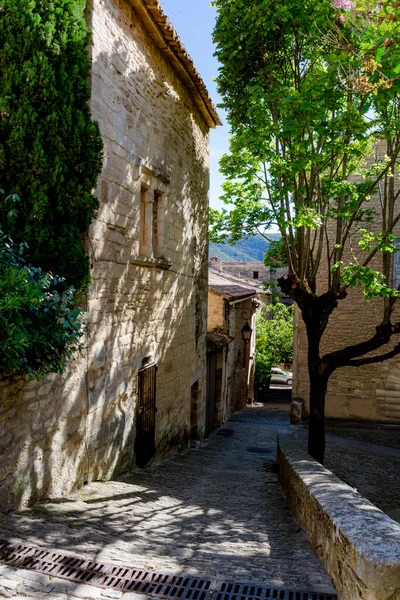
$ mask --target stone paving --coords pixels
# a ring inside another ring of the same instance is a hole
[[[350,485],[384,512],[391,516],[400,509],[400,451],[399,447],[400,429],[387,430],[374,426],[368,427],[363,426],[359,428],[346,428],[328,427],[326,438],[325,466],[345,482]],[[307,446],[307,428],[302,426],[299,430],[304,439],[304,450]]]
[[[283,500],[275,469],[276,434],[279,428],[288,426],[288,410],[269,406],[250,407],[235,415],[222,429],[234,431],[229,437],[216,431],[199,447],[143,470],[137,470],[117,481],[92,483],[68,498],[45,502],[27,510],[0,516],[0,538],[24,542],[104,561],[175,574],[194,574],[315,592],[333,592],[330,582],[321,565],[311,552],[305,535],[291,515]],[[0,597],[23,598],[43,598],[47,600],[82,598],[121,598],[125,600],[138,600],[138,596],[71,583],[41,575],[0,566]]]
[[[362,441],[348,437],[342,437],[328,432],[327,439],[327,448],[325,460],[325,466],[345,482],[357,489],[360,494],[368,499],[384,512],[389,513],[396,509],[400,508],[400,450],[376,444],[366,440],[379,440],[376,436],[370,437],[364,436]]]

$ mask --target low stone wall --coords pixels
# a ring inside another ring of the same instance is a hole
[[[400,525],[391,519],[356,491],[314,460],[304,450],[296,433],[280,433],[278,439],[278,457],[280,480],[286,500],[294,515],[307,534],[313,551],[321,560],[331,578],[341,600],[400,600]]]

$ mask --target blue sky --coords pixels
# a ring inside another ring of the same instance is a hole
[[[160,4],[174,26],[192,58],[206,85],[215,104],[219,102],[216,85],[212,78],[218,74],[218,62],[213,56],[214,49],[212,41],[212,35],[215,19],[215,9],[210,6],[212,0],[160,0]],[[228,151],[229,128],[225,125],[211,131],[211,173],[210,202],[211,206],[218,208],[222,206],[218,199],[221,191],[221,185],[223,178],[218,171],[219,158]],[[223,112],[218,108],[222,121],[226,122]]]

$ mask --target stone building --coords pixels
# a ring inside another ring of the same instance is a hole
[[[264,304],[268,305],[271,292],[280,296],[280,301],[290,306],[293,302],[289,297],[282,294],[277,283],[279,278],[287,275],[287,268],[281,268],[272,270],[261,262],[247,262],[223,261],[218,257],[214,256],[209,259],[209,266],[215,270],[226,274],[230,274],[244,280],[245,285],[254,286],[257,291],[257,296]],[[260,283],[268,282],[268,292],[260,284]]]
[[[210,432],[217,426],[223,423],[231,413],[244,407],[249,399],[253,399],[254,391],[255,349],[255,314],[258,304],[255,299],[257,294],[256,288],[229,274],[217,272],[213,269],[209,269],[208,298],[207,371],[207,404],[206,433]],[[251,336],[247,344],[243,338],[243,327],[247,324],[252,328]]]
[[[222,270],[225,272],[231,273],[238,277],[243,277],[248,279],[252,279],[263,282],[264,281],[270,281],[270,275],[271,277],[270,269],[262,262],[257,261],[253,262],[223,261],[217,257],[210,257],[210,266],[217,270]]]
[[[92,114],[99,123],[105,146],[104,167],[96,189],[101,206],[88,234],[93,277],[87,302],[89,336],[83,351],[72,358],[64,375],[51,375],[38,382],[3,376],[0,382],[0,511],[43,497],[61,495],[91,479],[110,478],[136,464],[143,465],[154,455],[160,457],[188,443],[192,430],[200,437],[205,432],[206,402],[207,227],[209,176],[209,130],[220,123],[200,76],[156,0],[92,0],[89,16],[92,29]]]
[[[384,362],[358,367],[346,367],[338,369],[329,379],[326,401],[326,418],[334,419],[400,424],[400,355]],[[375,329],[382,319],[382,300],[376,299],[367,302],[359,289],[349,289],[347,297],[332,314],[322,340],[322,354],[338,350],[347,345],[355,344],[364,341],[375,334]],[[300,312],[296,306],[295,318],[293,380],[292,397],[303,401],[305,419],[309,413],[309,383],[307,365],[307,341],[305,329]],[[400,253],[395,253],[391,285],[398,287],[400,283]],[[376,356],[385,353],[400,341],[395,335],[391,344],[375,352]],[[327,270],[323,263],[319,284],[319,294],[327,288],[323,276]],[[378,255],[368,265],[380,271],[382,258]],[[400,304],[397,303],[393,316],[393,322],[400,321]],[[384,145],[377,147],[378,156],[384,156],[386,152]],[[375,196],[369,203],[369,208],[373,208],[373,203],[379,206],[379,197]],[[381,230],[379,222],[375,221],[371,226],[376,233]],[[398,226],[394,233],[400,236],[400,230]],[[400,247],[400,237],[396,238],[396,244]],[[357,245],[353,240],[353,254]]]

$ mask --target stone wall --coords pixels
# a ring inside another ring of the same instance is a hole
[[[222,270],[233,274],[237,276],[244,277],[251,279],[258,279],[259,281],[263,281],[270,280],[270,272],[269,268],[265,266],[263,262],[228,262],[222,261]],[[257,273],[257,277],[253,276]]]
[[[400,355],[386,362],[359,367],[347,367],[338,369],[329,380],[326,404],[326,417],[333,419],[342,419],[358,421],[372,421],[394,423],[400,423]],[[330,317],[328,325],[322,339],[321,353],[330,352],[364,341],[375,334],[375,328],[383,319],[383,300],[375,299],[367,302],[359,289],[349,289],[347,298],[341,301]],[[304,401],[305,417],[309,412],[309,384],[307,366],[307,341],[305,328],[300,312],[296,307],[295,317],[293,398],[299,398]],[[318,280],[317,292],[320,294],[327,290],[327,266],[323,259]],[[395,336],[391,344],[377,351],[375,355],[386,353],[399,341]],[[369,266],[380,270],[382,258],[378,254]],[[400,320],[400,306],[396,305],[392,321],[396,322]],[[380,224],[377,219],[370,227],[377,233],[380,229]],[[377,147],[378,155],[383,156],[385,152],[384,144]],[[367,208],[379,203],[379,197],[373,197]],[[354,261],[349,250],[343,261]],[[353,252],[357,252],[357,243],[353,238]],[[396,235],[400,236],[400,230],[397,226]]]
[[[221,382],[218,391],[217,405],[218,419],[218,424],[225,422],[229,415],[245,406],[248,398],[254,398],[255,349],[255,314],[249,320],[253,332],[250,344],[245,345],[242,336],[242,328],[245,323],[241,313],[246,310],[246,315],[253,311],[253,298],[248,299],[241,302],[229,303],[223,296],[209,290],[208,297],[208,330],[212,331],[218,329],[228,334],[234,339],[220,352],[221,356],[218,362],[219,375]]]
[[[247,317],[253,309],[253,299],[251,298],[244,301],[229,305],[227,316],[229,334],[235,338],[233,342],[229,346],[229,351],[227,361],[227,370],[228,380],[227,401],[228,413],[230,414],[244,407],[248,398],[253,398],[254,394],[254,379],[253,375],[255,359],[255,314],[249,321],[253,331],[251,342],[245,346],[242,336],[242,329],[245,323],[242,312],[247,311],[244,313]]]
[[[224,310],[225,302],[224,297],[210,290],[208,292],[208,312],[207,327],[208,331],[212,331],[215,329],[219,329],[223,330],[225,325],[225,317]]]
[[[200,437],[204,431],[205,413],[205,343],[207,300],[207,216],[209,177],[209,129],[187,89],[142,24],[128,0],[94,0],[90,17],[92,26],[92,112],[100,127],[105,145],[104,166],[97,188],[101,208],[90,229],[89,246],[92,268],[92,281],[87,302],[89,335],[84,350],[73,358],[64,375],[52,375],[39,382],[26,382],[11,377],[0,380],[0,509],[4,510],[46,496],[64,494],[88,480],[111,477],[135,464],[134,449],[138,370],[146,360],[158,364],[157,385],[156,454],[161,456],[188,442],[191,424],[191,386],[197,383],[197,427]],[[158,199],[157,240],[152,251],[141,257],[140,231],[143,226],[141,203],[144,191],[154,190],[151,202]]]
[[[302,448],[302,443],[293,434],[281,433],[278,438],[278,451],[279,477],[286,500],[294,515],[307,534],[312,549],[322,562],[331,578],[341,600],[397,600],[400,596],[400,525],[391,519],[352,488],[311,458]]]
[[[400,423],[400,358],[396,357],[384,362],[360,367],[346,367],[338,369],[329,379],[326,403],[326,418],[377,422]],[[336,310],[331,317],[322,342],[322,353],[329,352],[347,345],[363,341],[375,333],[375,328],[381,318],[381,309],[378,301],[371,301],[367,304],[359,291],[350,290],[348,298]],[[304,404],[304,416],[309,415],[309,384],[306,349],[307,345],[306,331],[299,311],[296,306],[295,317],[295,332],[293,374],[294,372],[293,397],[302,399]]]

